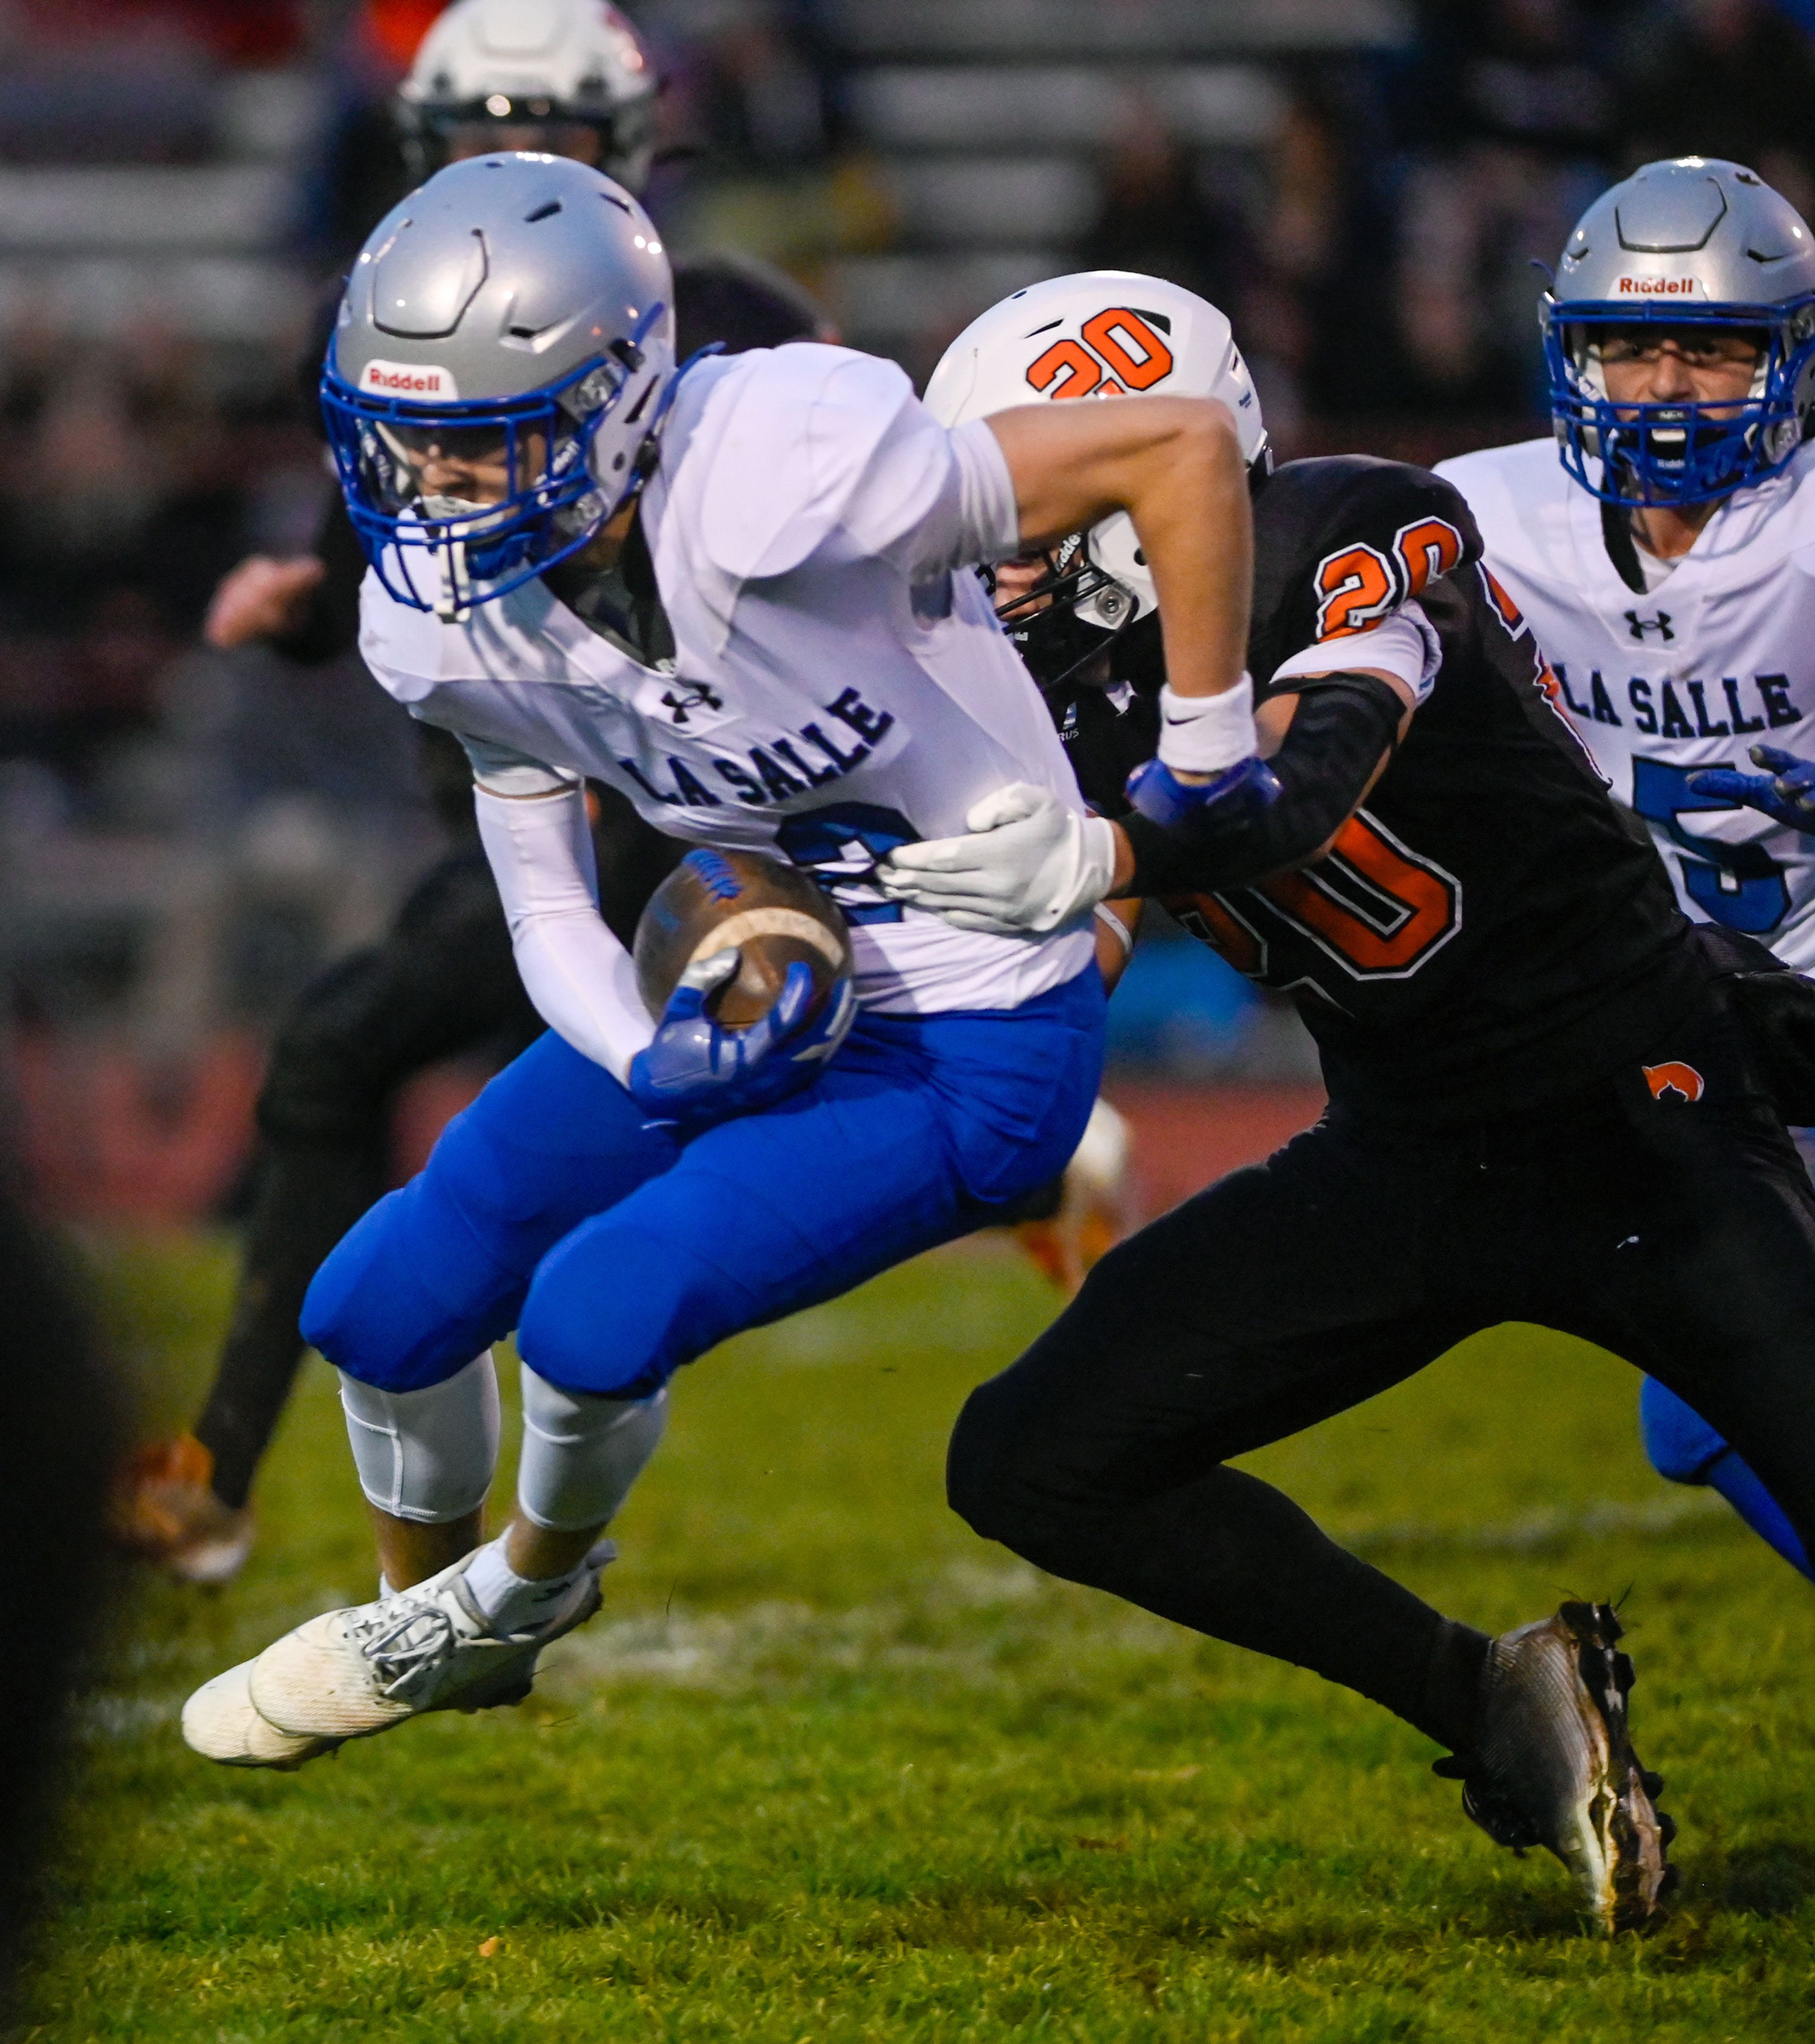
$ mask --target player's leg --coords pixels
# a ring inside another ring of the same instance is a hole
[[[393,1588],[405,1588],[471,1548],[462,1532],[489,1481],[492,1453],[456,1478],[462,1443],[495,1433],[486,1383],[490,1345],[516,1327],[532,1275],[547,1253],[574,1228],[673,1166],[680,1150],[670,1135],[650,1126],[626,1090],[608,1073],[548,1033],[498,1076],[443,1133],[423,1173],[367,1212],[324,1262],[305,1299],[302,1331],[340,1370],[356,1464],[378,1523],[382,1564]],[[531,1427],[553,1439],[582,1432],[574,1416],[539,1407],[532,1393],[527,1402]],[[608,1431],[624,1415],[615,1407],[592,1431]]]
[[[1690,1406],[1657,1380],[1648,1378],[1641,1390],[1640,1411],[1641,1435],[1649,1461],[1664,1479],[1683,1485],[1711,1486],[1729,1504],[1744,1523],[1777,1553],[1805,1576],[1815,1576],[1806,1549],[1774,1497],[1742,1458]],[[1815,1160],[1815,1131],[1800,1129],[1790,1132],[1805,1173]]]
[[[1624,1090],[1621,1111],[1569,1174],[1551,1173],[1550,1201],[1583,1217],[1568,1247],[1560,1241],[1552,1274],[1568,1291],[1544,1316],[1626,1356],[1672,1393],[1706,1429],[1697,1439],[1679,1427],[1672,1443],[1685,1462],[1716,1471],[1728,1449],[1775,1503],[1805,1556],[1815,1532],[1815,1192],[1768,1103],[1754,1090],[1737,1047],[1722,1024],[1706,1023],[1660,1051],[1696,1072],[1704,1089],[1694,1102],[1673,1090],[1655,1100],[1636,1071]]]
[[[536,1271],[518,1335],[524,1356],[546,1379],[571,1389],[597,1393],[656,1384],[731,1334],[838,1294],[908,1257],[984,1224],[1064,1167],[1088,1122],[1101,1061],[1103,999],[1094,971],[1011,1012],[914,1019],[863,1016],[818,1085],[773,1111],[724,1124],[689,1143],[676,1167],[567,1236]]]
[[[1433,1306],[1407,1237],[1419,1191],[1396,1165],[1326,1124],[1297,1139],[1263,1165],[1232,1174],[1141,1231],[1103,1259],[1064,1314],[1015,1365],[973,1394],[958,1421],[949,1461],[951,1502],[975,1528],[1053,1573],[1109,1591],[1213,1636],[1307,1667],[1373,1698],[1447,1745],[1464,1744],[1487,1644],[1334,1544],[1284,1495],[1224,1462],[1360,1402],[1415,1372],[1472,1330],[1468,1321]]]
[[[609,1074],[549,1034],[515,1061],[443,1134],[423,1174],[371,1208],[324,1262],[305,1300],[302,1331],[340,1370],[354,1461],[375,1522],[386,1593],[374,1604],[327,1614],[203,1687],[185,1707],[184,1735],[196,1750],[228,1764],[286,1767],[427,1708],[482,1707],[526,1694],[541,1647],[597,1609],[599,1556],[528,1609],[502,1613],[466,1580],[497,1448],[496,1392],[489,1347],[515,1325],[531,1274],[553,1243],[673,1163],[677,1151]],[[529,1481],[538,1425],[570,1481],[578,1466],[591,1485],[585,1509],[607,1520],[654,1446],[663,1414],[649,1394],[595,1401],[584,1413],[539,1402],[525,1383],[531,1445],[520,1482]],[[319,1711],[305,1724],[290,1707],[300,1689]]]
[[[1051,1175],[1076,1148],[1100,1067],[1104,1002],[1096,974],[1091,972],[1009,1014],[908,1019],[864,1016],[813,1090],[772,1112],[730,1122],[690,1143],[677,1166],[566,1237],[539,1269],[524,1311],[518,1343],[541,1399],[586,1407],[658,1387],[675,1369],[735,1332],[840,1293],[909,1255],[986,1224]],[[596,1528],[571,1499],[556,1513],[520,1484],[517,1511],[485,1567],[508,1568],[515,1595],[578,1567]]]
[[[1744,1460],[1686,1402],[1654,1377],[1647,1377],[1640,1389],[1640,1413],[1642,1440],[1651,1466],[1669,1482],[1712,1488],[1728,1502],[1747,1526],[1790,1564],[1806,1576],[1815,1575],[1803,1544],[1779,1505]]]
[[[1011,1370],[972,1395],[953,1437],[949,1479],[953,1505],[977,1529],[1056,1573],[1116,1593],[1176,1621],[1311,1669],[1371,1697],[1454,1751],[1469,1814],[1502,1844],[1545,1844],[1571,1871],[1584,1901],[1611,1927],[1642,1924],[1657,1908],[1667,1833],[1625,1731],[1624,1692],[1631,1678],[1610,1610],[1576,1604],[1495,1640],[1449,1619],[1331,1541],[1284,1495],[1224,1462],[1355,1404],[1414,1372],[1464,1335],[1499,1320],[1493,1216],[1465,1212],[1469,1172],[1444,1149],[1385,1151],[1326,1124],[1259,1166],[1226,1179],[1111,1253],[1053,1327]]]
[[[1097,1261],[1131,1231],[1133,1219],[1131,1130],[1128,1123],[1107,1100],[1097,1100],[1079,1146],[1060,1178],[1034,1190],[1002,1224],[1013,1226],[1017,1240],[1028,1257],[1068,1297],[1073,1297]]]
[[[526,1688],[539,1646],[597,1608],[596,1566],[585,1554],[604,1515],[602,1454],[588,1463],[583,1416],[654,1397],[670,1370],[733,1332],[842,1291],[904,1257],[971,1229],[1062,1166],[1084,1129],[1100,1067],[1104,1001],[1094,974],[1007,1016],[901,1020],[864,1018],[810,1093],[697,1137],[679,1158],[605,1074],[566,1088],[558,1123],[534,1100],[539,1143],[584,1146],[594,1162],[575,1184],[544,1157],[535,1174],[515,1169],[506,1151],[518,1122],[496,1110],[542,1045],[482,1097],[491,1151],[459,1169],[466,1131],[456,1122],[421,1179],[374,1210],[329,1260],[310,1293],[305,1331],[363,1387],[386,1393],[398,1428],[421,1443],[447,1401],[450,1438],[472,1436],[483,1377],[464,1358],[508,1324],[538,1239],[556,1217],[569,1229],[537,1266],[520,1320],[528,1416],[547,1435],[525,1455],[517,1508],[501,1539],[458,1559],[394,1601],[311,1621],[192,1700],[191,1744],[244,1764],[294,1765],[342,1739],[377,1731],[423,1709],[505,1701]],[[616,1116],[642,1141],[624,1152],[643,1180],[635,1191],[601,1182],[598,1130]],[[541,1209],[492,1189],[521,1183],[560,1194]],[[577,1189],[593,1202],[589,1220],[554,1213]]]
[[[507,932],[482,856],[474,848],[443,859],[412,892],[384,942],[332,966],[305,990],[277,1036],[258,1108],[263,1146],[228,1336],[194,1434],[140,1451],[122,1484],[115,1515],[128,1540],[190,1581],[222,1581],[235,1573],[251,1543],[248,1496],[255,1473],[289,1396],[304,1349],[297,1324],[305,1289],[325,1255],[385,1189],[389,1169],[389,1112],[397,1087],[416,1070],[469,1046],[490,1042],[520,1048],[539,1028],[515,974]]]

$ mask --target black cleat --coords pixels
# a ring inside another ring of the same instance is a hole
[[[1611,1606],[1570,1602],[1550,1619],[1521,1627],[1493,1641],[1486,1668],[1482,1719],[1475,1752],[1437,1762],[1437,1773],[1464,1781],[1464,1809],[1495,1841],[1518,1851],[1542,1845],[1569,1869],[1587,1905],[1608,1934],[1652,1927],[1663,1918],[1662,1898],[1675,1881],[1664,1856],[1676,1827],[1654,1807],[1663,1781],[1643,1769],[1633,1750],[1627,1728],[1626,1700],[1634,1678],[1630,1658],[1615,1647],[1623,1630]]]

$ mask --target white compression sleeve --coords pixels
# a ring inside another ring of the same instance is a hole
[[[605,1525],[613,1517],[660,1441],[666,1419],[666,1389],[643,1400],[628,1400],[572,1393],[549,1384],[524,1364],[521,1370],[524,1435],[518,1477],[518,1508],[534,1523],[551,1530],[578,1531]]]
[[[353,1456],[364,1495],[372,1504],[394,1518],[423,1523],[440,1523],[459,1519],[482,1504],[494,1473],[500,1436],[499,1397],[495,1371],[489,1350],[448,1380],[412,1393],[386,1393],[340,1372],[342,1399]]]
[[[642,1007],[631,959],[600,917],[596,897],[596,870],[582,787],[574,782],[548,793],[510,796],[476,783],[475,803],[481,837],[505,909],[520,978],[539,1014],[572,1047],[625,1082],[631,1059],[652,1040],[653,1026]]]

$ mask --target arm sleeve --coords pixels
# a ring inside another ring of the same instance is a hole
[[[538,1013],[567,1043],[625,1083],[631,1060],[653,1039],[653,1027],[641,1005],[631,956],[601,920],[597,903],[597,879],[583,787],[578,782],[563,782],[554,790],[514,795],[498,793],[482,780],[474,787],[479,832],[505,909],[520,975]]]
[[[1278,797],[1257,816],[1250,809],[1233,816],[1212,804],[1168,828],[1134,813],[1120,820],[1135,856],[1135,872],[1126,893],[1145,896],[1216,892],[1243,886],[1309,862],[1340,828],[1359,804],[1375,772],[1396,743],[1403,704],[1391,688],[1371,675],[1341,674],[1310,683],[1280,749],[1268,763],[1280,789]]]

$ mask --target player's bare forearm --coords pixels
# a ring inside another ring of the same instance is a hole
[[[1253,533],[1247,475],[1233,420],[1226,407],[1211,399],[1131,397],[1102,402],[1034,405],[996,414],[988,422],[1003,450],[1014,481],[1023,540],[1030,546],[1049,544],[1123,510],[1134,524],[1157,592],[1169,682],[1180,696],[1218,694],[1238,681],[1245,663],[1253,574]]]

